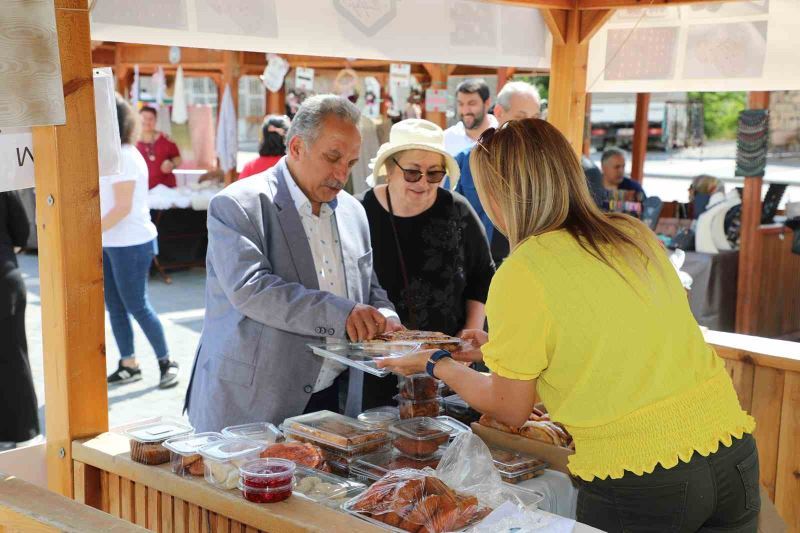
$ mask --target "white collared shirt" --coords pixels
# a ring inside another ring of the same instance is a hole
[[[455,157],[464,150],[473,146],[476,141],[471,138],[467,133],[463,121],[460,121],[444,131],[444,142],[446,151]],[[498,127],[498,121],[494,115],[488,114],[489,123],[489,127]]]
[[[319,289],[344,298],[348,298],[344,263],[334,209],[327,203],[322,203],[319,216],[313,215],[311,203],[296,183],[284,160],[286,183],[298,212],[307,238],[312,255],[318,280]],[[347,367],[340,363],[326,359],[322,366],[313,390],[315,393],[330,387],[334,381]]]

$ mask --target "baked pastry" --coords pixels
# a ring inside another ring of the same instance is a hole
[[[300,433],[312,439],[316,442],[321,441],[342,448],[349,448],[365,444],[374,441],[382,441],[387,439],[387,434],[383,431],[372,428],[350,418],[330,412],[323,411],[309,416],[303,416],[292,419],[287,419],[284,424],[284,428],[296,433]]]
[[[440,446],[446,443],[449,439],[449,435],[437,430],[430,429],[426,430],[418,430],[417,433],[420,438],[416,439],[406,437],[396,436],[394,442],[394,447],[402,453],[415,458],[424,458],[436,453]],[[426,439],[424,434],[432,435],[436,435],[435,437]]]
[[[313,444],[297,442],[284,442],[274,444],[265,449],[261,454],[261,458],[280,458],[292,461],[299,465],[316,469],[324,467],[325,461],[321,449]]]
[[[520,434],[520,428],[514,428],[495,419],[489,416],[484,414],[479,418],[479,424],[488,427],[502,431],[507,433],[516,434]]]
[[[432,400],[424,400],[420,401],[410,400],[403,400],[399,401],[400,418],[403,420],[420,417],[436,417],[440,415],[441,407],[437,399]]]
[[[131,459],[137,462],[148,465],[157,465],[166,463],[170,461],[170,451],[163,446],[161,442],[155,443],[144,443],[131,439],[130,441]]]
[[[438,393],[439,381],[432,377],[424,374],[414,375],[401,378],[398,384],[400,397],[410,400],[431,400],[436,398]]]
[[[386,332],[377,336],[370,341],[366,341],[365,344],[394,343],[420,343],[422,348],[429,349],[441,349],[453,352],[457,351],[461,348],[462,340],[456,337],[452,337],[440,332],[423,331],[415,330],[403,330],[392,332]]]

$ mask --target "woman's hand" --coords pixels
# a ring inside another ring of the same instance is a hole
[[[466,329],[459,333],[459,337],[464,341],[468,341],[471,347],[463,349],[452,354],[454,359],[458,361],[470,363],[483,362],[483,355],[480,347],[488,342],[488,335],[485,331],[478,329]]]
[[[395,373],[406,376],[416,374],[425,373],[428,360],[436,350],[422,350],[413,352],[403,356],[395,357],[375,358],[376,364],[378,368],[386,368]]]
[[[477,348],[481,347],[488,342],[488,334],[484,330],[478,329],[465,329],[457,336],[464,340],[469,341]]]

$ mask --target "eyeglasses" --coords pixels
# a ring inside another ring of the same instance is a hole
[[[392,160],[403,172],[405,181],[412,183],[419,182],[423,175],[426,175],[427,182],[433,184],[441,182],[446,175],[446,171],[442,170],[429,170],[425,172],[415,169],[407,169],[402,167],[393,156]]]

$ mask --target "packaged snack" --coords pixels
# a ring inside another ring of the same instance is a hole
[[[440,415],[441,410],[440,397],[428,400],[408,400],[398,395],[394,397],[399,406],[400,416],[402,420],[419,417],[435,417]]]
[[[335,475],[299,466],[295,472],[295,479],[294,494],[334,509],[339,509],[343,503],[363,492],[367,488],[364,484]]]
[[[286,419],[283,425],[284,434],[291,440],[312,443],[325,450],[347,457],[352,457],[365,454],[386,447],[389,441],[388,433],[362,423],[354,419],[328,411],[321,411]]]
[[[296,466],[293,462],[282,459],[271,459],[258,459],[246,462],[239,469],[240,478],[238,485],[244,498],[255,503],[273,503],[286,500],[292,495]]]
[[[209,444],[224,439],[220,433],[212,432],[204,432],[206,433],[191,434],[172,438],[164,442],[163,446],[170,451],[170,461],[173,473],[183,476],[204,476],[204,462],[202,457],[199,452],[201,448]]]
[[[396,407],[387,406],[383,407],[379,407],[367,410],[357,416],[358,421],[376,429],[387,430],[395,422],[400,420],[399,409]]]
[[[137,462],[149,465],[158,465],[170,461],[170,451],[163,446],[164,442],[170,438],[187,435],[193,432],[193,428],[187,424],[167,418],[162,418],[158,420],[131,426],[125,431],[125,435],[130,439],[131,459]]]
[[[312,444],[300,442],[283,442],[270,445],[260,454],[262,458],[279,458],[289,460],[297,464],[310,468],[324,470],[326,469],[325,459],[320,448]]]
[[[495,447],[489,447],[490,452],[495,466],[500,474],[501,479],[506,482],[514,484],[527,480],[542,474],[548,466],[547,463],[528,455],[518,452]]]
[[[348,512],[374,522],[402,531],[412,532],[423,531],[437,533],[459,530],[484,518],[492,510],[481,505],[475,496],[459,493],[434,476],[418,470],[404,469],[389,473],[374,484],[362,494],[347,502],[342,508]]]
[[[224,437],[245,438],[252,440],[269,444],[280,442],[284,441],[284,436],[277,427],[270,423],[264,422],[253,423],[226,427],[221,432]]]
[[[398,382],[399,395],[403,398],[410,400],[430,400],[436,398],[438,394],[440,381],[426,374],[416,374],[403,377],[399,377]]]
[[[232,489],[237,487],[239,479],[239,467],[248,462],[259,458],[259,454],[266,448],[265,444],[241,438],[229,438],[209,444],[200,449],[200,453],[204,460],[205,466],[204,474],[206,482],[220,488]]]
[[[391,471],[402,469],[415,469],[420,470],[426,468],[436,468],[441,460],[442,453],[438,452],[424,459],[417,459],[406,456],[396,450],[392,450],[361,457],[353,460],[349,468],[350,477],[362,482],[370,484],[376,481]]]
[[[390,429],[394,437],[393,446],[403,454],[416,459],[425,459],[436,453],[442,445],[448,443],[453,428],[432,418],[425,417],[404,420],[394,424]]]
[[[442,402],[445,415],[452,417],[461,422],[468,425],[479,420],[481,416],[479,412],[473,409],[458,395],[454,394],[443,398]]]

